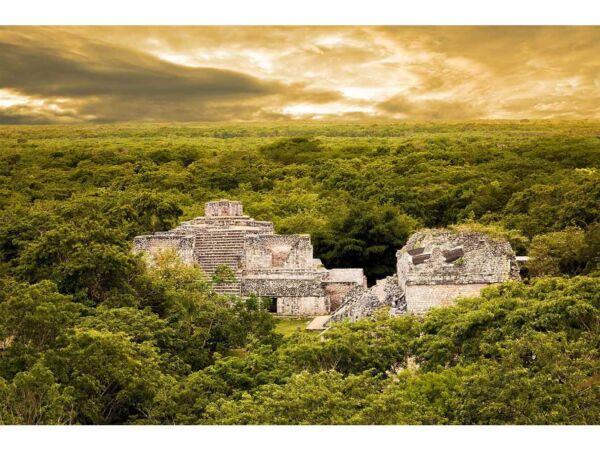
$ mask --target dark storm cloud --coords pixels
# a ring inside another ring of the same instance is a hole
[[[335,93],[318,90],[304,90],[302,83],[296,83],[292,89],[279,82],[262,80],[247,74],[226,69],[185,67],[162,60],[154,56],[100,41],[93,41],[67,32],[44,29],[3,28],[0,32],[0,88],[37,99],[66,99],[63,103],[77,108],[82,117],[97,121],[128,120],[213,120],[231,119],[235,114],[240,118],[252,118],[258,114],[265,99],[286,96],[286,89],[290,90],[290,97],[305,98],[309,101],[327,101],[337,97]],[[36,121],[62,121],[58,111],[53,118],[49,112],[24,114],[21,110],[17,115],[4,110],[4,121],[25,122],[27,115]]]
[[[29,108],[4,108],[0,110],[0,124],[52,124],[60,121],[56,115],[36,114],[31,112]]]
[[[129,50],[91,44],[84,49],[85,53],[75,52],[62,52],[58,49],[46,47],[41,42],[32,47],[0,41],[0,84],[34,95],[65,97],[98,96],[110,95],[115,96],[145,96],[180,99],[190,96],[209,97],[247,96],[271,94],[278,90],[276,85],[263,82],[250,76],[231,71],[209,68],[189,68],[178,66],[149,56],[137,54]]]
[[[292,117],[375,117],[405,119],[546,118],[600,118],[600,27],[253,27],[215,26],[203,27],[0,27],[0,122],[22,123],[58,122],[264,120],[273,120]]]

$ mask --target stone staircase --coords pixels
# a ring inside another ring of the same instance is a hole
[[[199,264],[206,275],[210,279],[214,276],[217,266],[224,265],[230,267],[235,273],[236,277],[236,281],[232,283],[224,283],[215,286],[215,290],[222,294],[240,295],[241,291],[241,261],[243,256],[244,246],[244,238],[247,232],[246,230],[204,230],[196,235],[196,246],[194,252],[194,258]]]

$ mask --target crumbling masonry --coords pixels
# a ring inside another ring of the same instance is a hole
[[[313,257],[313,249],[309,235],[280,235],[275,233],[272,222],[255,220],[243,214],[241,202],[223,200],[206,203],[205,215],[183,223],[173,230],[135,237],[134,250],[148,253],[150,260],[163,249],[173,249],[184,263],[199,265],[207,277],[211,278],[221,264],[232,269],[236,276],[235,282],[217,284],[215,288],[219,293],[243,296],[256,295],[272,299],[272,311],[282,315],[299,316],[331,315],[323,324],[343,320],[356,320],[371,315],[377,310],[386,308],[394,315],[407,313],[422,314],[430,308],[451,305],[458,296],[478,296],[483,287],[520,277],[515,255],[508,241],[481,233],[436,229],[424,229],[412,235],[405,246],[397,252],[397,273],[367,288],[363,269],[325,269],[320,260]]]
[[[457,297],[475,297],[480,295],[481,289],[489,285],[515,279],[520,279],[516,257],[508,241],[501,238],[493,238],[485,233],[457,231],[442,229],[424,229],[412,235],[405,246],[397,252],[397,274],[380,281],[370,289],[356,288],[347,295],[342,306],[330,317],[329,322],[348,319],[353,321],[371,315],[378,309],[387,308],[392,315],[407,313],[414,314],[421,314],[433,307],[450,306]]]
[[[412,235],[405,246],[397,252],[397,271],[399,284],[404,293],[408,313],[422,313],[433,307],[446,306],[452,304],[457,297],[467,297],[479,296],[481,289],[489,285],[515,279],[520,279],[516,257],[507,239],[493,238],[486,234],[475,232],[457,232],[450,230],[423,230]]]
[[[219,266],[229,266],[237,276],[234,282],[217,284],[215,288],[219,293],[246,296],[253,294],[272,299],[272,311],[282,315],[309,316],[328,314],[339,306],[346,293],[357,286],[367,286],[362,269],[325,269],[320,260],[313,258],[313,249],[309,235],[275,235],[273,223],[265,221],[257,221],[243,214],[242,203],[235,201],[222,200],[206,203],[205,215],[182,223],[173,230],[135,237],[134,250],[141,252],[146,252],[151,260],[157,253],[166,249],[173,249],[182,261],[189,264],[198,264],[206,276],[211,278]]]

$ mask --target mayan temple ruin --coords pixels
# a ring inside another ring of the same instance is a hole
[[[218,283],[214,288],[218,293],[244,296],[255,295],[272,299],[271,311],[281,315],[308,316],[328,314],[337,308],[348,291],[357,286],[366,286],[366,280],[362,269],[326,269],[321,262],[313,257],[313,249],[309,235],[280,235],[275,233],[272,222],[255,220],[244,214],[242,204],[237,201],[222,200],[205,203],[205,215],[182,223],[173,230],[135,237],[134,250],[148,253],[150,257],[165,249],[173,249],[182,261],[190,264],[197,263],[209,279],[219,266],[226,266],[232,269],[236,277],[233,283]]]
[[[424,229],[413,234],[402,249],[397,252],[397,274],[378,281],[372,288],[358,287],[349,292],[341,305],[325,323],[343,320],[356,320],[370,315],[380,308],[388,308],[391,314],[421,314],[432,308],[452,305],[457,297],[478,297],[482,288],[492,284],[520,279],[519,269],[515,255],[508,241],[500,238],[493,238],[484,233],[441,229]]]
[[[320,316],[318,330],[335,321],[348,320],[353,321],[371,315],[378,310],[387,308],[391,314],[422,314],[431,308],[451,305],[458,296],[479,296],[482,288],[492,284],[520,278],[515,254],[506,239],[493,238],[483,233],[435,229],[421,230],[412,235],[405,246],[397,252],[397,273],[367,287],[363,269],[326,269],[320,260],[313,257],[313,249],[309,235],[281,235],[275,233],[272,222],[255,220],[243,214],[242,203],[235,201],[221,200],[206,203],[205,215],[182,223],[173,230],[135,237],[134,251],[147,253],[151,259],[160,251],[171,248],[184,263],[199,265],[207,278],[211,278],[219,266],[228,266],[235,274],[235,281],[215,284],[216,292],[244,296],[256,295],[271,300],[271,312],[289,316]]]
[[[457,297],[474,297],[480,294],[481,289],[491,284],[499,283],[514,279],[520,279],[516,257],[509,242],[505,239],[495,239],[483,233],[473,232],[457,232],[449,230],[422,230],[412,235],[405,246],[397,252],[397,268],[398,282],[404,294],[407,312],[414,313],[422,313],[433,307],[446,306],[452,304]]]

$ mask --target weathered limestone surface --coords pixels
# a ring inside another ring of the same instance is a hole
[[[134,251],[149,253],[150,264],[157,253],[172,248],[185,263],[199,265],[207,277],[212,277],[217,267],[223,265],[230,267],[236,275],[236,282],[214,286],[218,292],[245,296],[258,295],[276,299],[277,313],[287,315],[309,315],[326,314],[331,311],[331,296],[339,296],[355,285],[364,283],[363,269],[336,269],[329,278],[329,271],[322,264],[320,260],[313,257],[313,249],[309,235],[275,235],[273,223],[265,221],[257,221],[243,214],[242,203],[234,201],[221,200],[205,204],[205,215],[182,223],[172,230],[134,238]],[[332,304],[339,304],[341,300],[335,299]]]
[[[167,250],[174,250],[180,259],[186,263],[190,264],[193,262],[193,258],[195,239],[193,235],[166,235],[156,234],[136,237],[134,241],[134,251],[143,251],[149,254],[151,264],[154,257],[160,252]]]
[[[243,216],[243,208],[241,202],[237,201],[221,200],[219,201],[207,202],[205,205],[205,216],[208,217],[233,216]]]
[[[332,269],[328,271],[323,280],[323,287],[330,302],[330,310],[333,311],[337,310],[341,305],[345,297],[354,287],[358,286],[367,287],[367,281],[362,269]]]
[[[326,296],[307,296],[305,297],[278,297],[277,302],[277,313],[281,315],[294,316],[310,316],[327,314],[329,311],[329,302]]]
[[[254,294],[259,296],[270,297],[318,297],[325,296],[319,277],[309,273],[304,276],[296,274],[285,276],[278,274],[270,274],[265,272],[259,277],[253,278],[244,276],[242,279],[242,292],[246,295]]]
[[[265,235],[248,236],[244,244],[245,259],[244,260],[244,269],[248,270],[268,268],[297,269],[313,268],[315,264],[313,256],[313,249],[309,235]]]
[[[379,281],[372,288],[354,287],[345,295],[339,307],[332,315],[328,323],[347,319],[353,321],[371,315],[377,310],[383,307],[390,307],[390,313],[394,315],[407,313],[420,314],[431,308],[452,305],[457,297],[466,296],[479,296],[481,289],[491,284],[519,278],[518,267],[514,253],[509,243],[505,240],[492,238],[486,234],[473,232],[457,232],[441,229],[425,229],[414,234],[403,248],[397,252],[397,275]]]
[[[458,232],[442,229],[426,229],[413,234],[405,246],[397,252],[397,267],[398,283],[404,292],[408,313],[422,313],[433,307],[450,305],[458,296],[478,296],[482,288],[490,284],[503,282],[512,279],[519,279],[518,267],[515,255],[508,241],[494,238],[482,233],[474,232]]]
[[[405,311],[404,296],[395,276],[391,276],[382,280],[378,280],[375,286],[368,288],[362,286],[358,286],[354,288],[346,295],[342,304],[333,314],[329,320],[331,322],[346,320],[354,321],[371,315],[376,311],[385,307],[401,313]]]
[[[134,251],[148,253],[151,265],[157,253],[172,249],[183,262],[200,266],[207,277],[212,277],[217,267],[223,265],[230,267],[236,275],[235,282],[215,286],[218,292],[246,296],[255,295],[274,298],[277,313],[285,315],[307,316],[322,315],[333,312],[329,321],[356,320],[372,314],[378,309],[387,306],[392,314],[423,313],[432,307],[451,305],[459,296],[478,296],[482,288],[491,284],[519,278],[517,261],[510,245],[506,240],[492,238],[486,234],[473,232],[458,232],[442,229],[425,229],[414,234],[397,254],[397,274],[377,282],[375,286],[367,288],[363,269],[326,269],[320,260],[314,258],[310,235],[277,235],[271,222],[255,220],[244,214],[241,202],[221,200],[206,203],[205,215],[182,223],[173,230],[135,237]]]
[[[481,283],[477,284],[473,284],[449,284],[427,285],[409,285],[407,288],[407,302],[410,302],[410,308],[408,312],[416,314],[421,314],[433,307],[437,307],[450,306],[454,304],[454,300],[459,297],[478,297],[482,289],[490,284]]]

